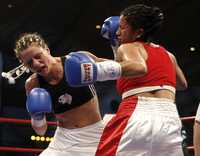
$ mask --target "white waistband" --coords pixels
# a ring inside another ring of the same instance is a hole
[[[126,98],[127,97],[132,96],[139,93],[151,91],[163,89],[166,89],[172,91],[175,95],[175,88],[171,86],[167,85],[162,85],[164,86],[154,86],[142,87],[134,89],[129,90],[123,93],[122,95],[122,99]]]
[[[105,121],[101,120],[97,122],[83,127],[78,128],[74,128],[70,129],[58,126],[57,129],[59,131],[65,132],[69,134],[70,133],[78,133],[86,131],[88,131],[92,130],[93,131],[95,129],[99,128],[103,128],[104,126],[104,122]]]

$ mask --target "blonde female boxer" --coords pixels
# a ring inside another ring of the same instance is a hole
[[[58,124],[53,141],[49,144],[48,148],[43,151],[40,156],[94,156],[104,127],[99,110],[99,106],[95,89],[93,85],[85,86],[77,88],[70,87],[65,77],[64,64],[65,64],[66,56],[60,57],[54,57],[50,54],[50,50],[42,37],[36,33],[25,33],[27,34],[22,34],[16,42],[16,47],[15,49],[16,55],[23,64],[24,69],[28,69],[34,73],[26,80],[25,86],[27,95],[27,109],[30,114],[33,128],[38,134],[43,135],[47,129],[46,113],[53,112],[57,118]]]

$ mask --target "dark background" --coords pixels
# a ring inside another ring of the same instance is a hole
[[[13,49],[15,41],[19,34],[26,32],[38,32],[47,40],[53,56],[66,55],[68,52],[80,50],[88,50],[100,57],[113,58],[112,52],[108,42],[100,36],[100,29],[96,29],[96,25],[102,25],[104,19],[110,16],[118,15],[123,8],[131,4],[143,3],[160,7],[163,11],[165,15],[165,21],[162,30],[156,35],[154,39],[156,43],[160,43],[175,55],[186,76],[190,87],[185,91],[177,92],[177,104],[180,116],[190,116],[195,115],[200,99],[200,82],[199,78],[200,74],[200,56],[199,52],[200,46],[200,24],[199,20],[200,16],[200,0],[194,0],[136,0],[60,0],[56,1],[46,0],[2,0],[0,3],[0,71],[8,71],[20,64],[15,57]],[[1,92],[0,97],[1,98],[0,105],[1,116],[8,117],[23,118],[28,119],[29,117],[25,108],[25,96],[24,83],[29,74],[24,74],[14,85],[10,85],[4,78],[0,77]],[[113,112],[120,98],[115,91],[115,82],[96,83],[97,90],[101,104],[102,115],[109,112]],[[11,129],[15,129],[16,125],[0,123],[1,130],[0,144],[10,146],[15,145],[20,141],[19,145],[36,146],[41,146],[26,142],[27,137],[34,133],[31,129],[22,127],[21,130],[16,130],[13,136],[7,137]],[[192,145],[192,123],[184,122],[184,126],[188,135],[187,143]],[[16,140],[16,135],[20,137],[22,141]],[[48,134],[52,135],[52,129],[50,129]],[[20,134],[23,130],[27,135]],[[191,51],[192,46],[195,50]]]

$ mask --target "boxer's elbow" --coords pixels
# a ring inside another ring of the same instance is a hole
[[[188,88],[188,84],[187,81],[181,81],[183,82],[177,81],[176,85],[176,89],[181,91],[182,90],[186,90]]]
[[[124,67],[124,70],[121,71],[123,71],[122,76],[124,76],[137,77],[144,76],[148,72],[146,64],[142,63],[134,63],[136,64],[131,64]]]
[[[147,65],[146,64],[142,64],[140,67],[139,72],[141,76],[143,76],[147,74],[148,70],[147,69]]]
[[[147,74],[147,68],[145,64],[141,64],[135,67],[135,69],[136,77],[145,76],[143,75]],[[134,73],[133,72],[133,74],[134,74]]]
[[[178,76],[180,77],[176,76],[176,89],[179,90],[184,90],[188,88],[188,85],[187,81],[184,76]]]

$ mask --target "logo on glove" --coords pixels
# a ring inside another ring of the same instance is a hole
[[[81,72],[82,78],[81,79],[82,83],[88,83],[93,81],[93,67],[91,63],[82,63],[81,66]]]

